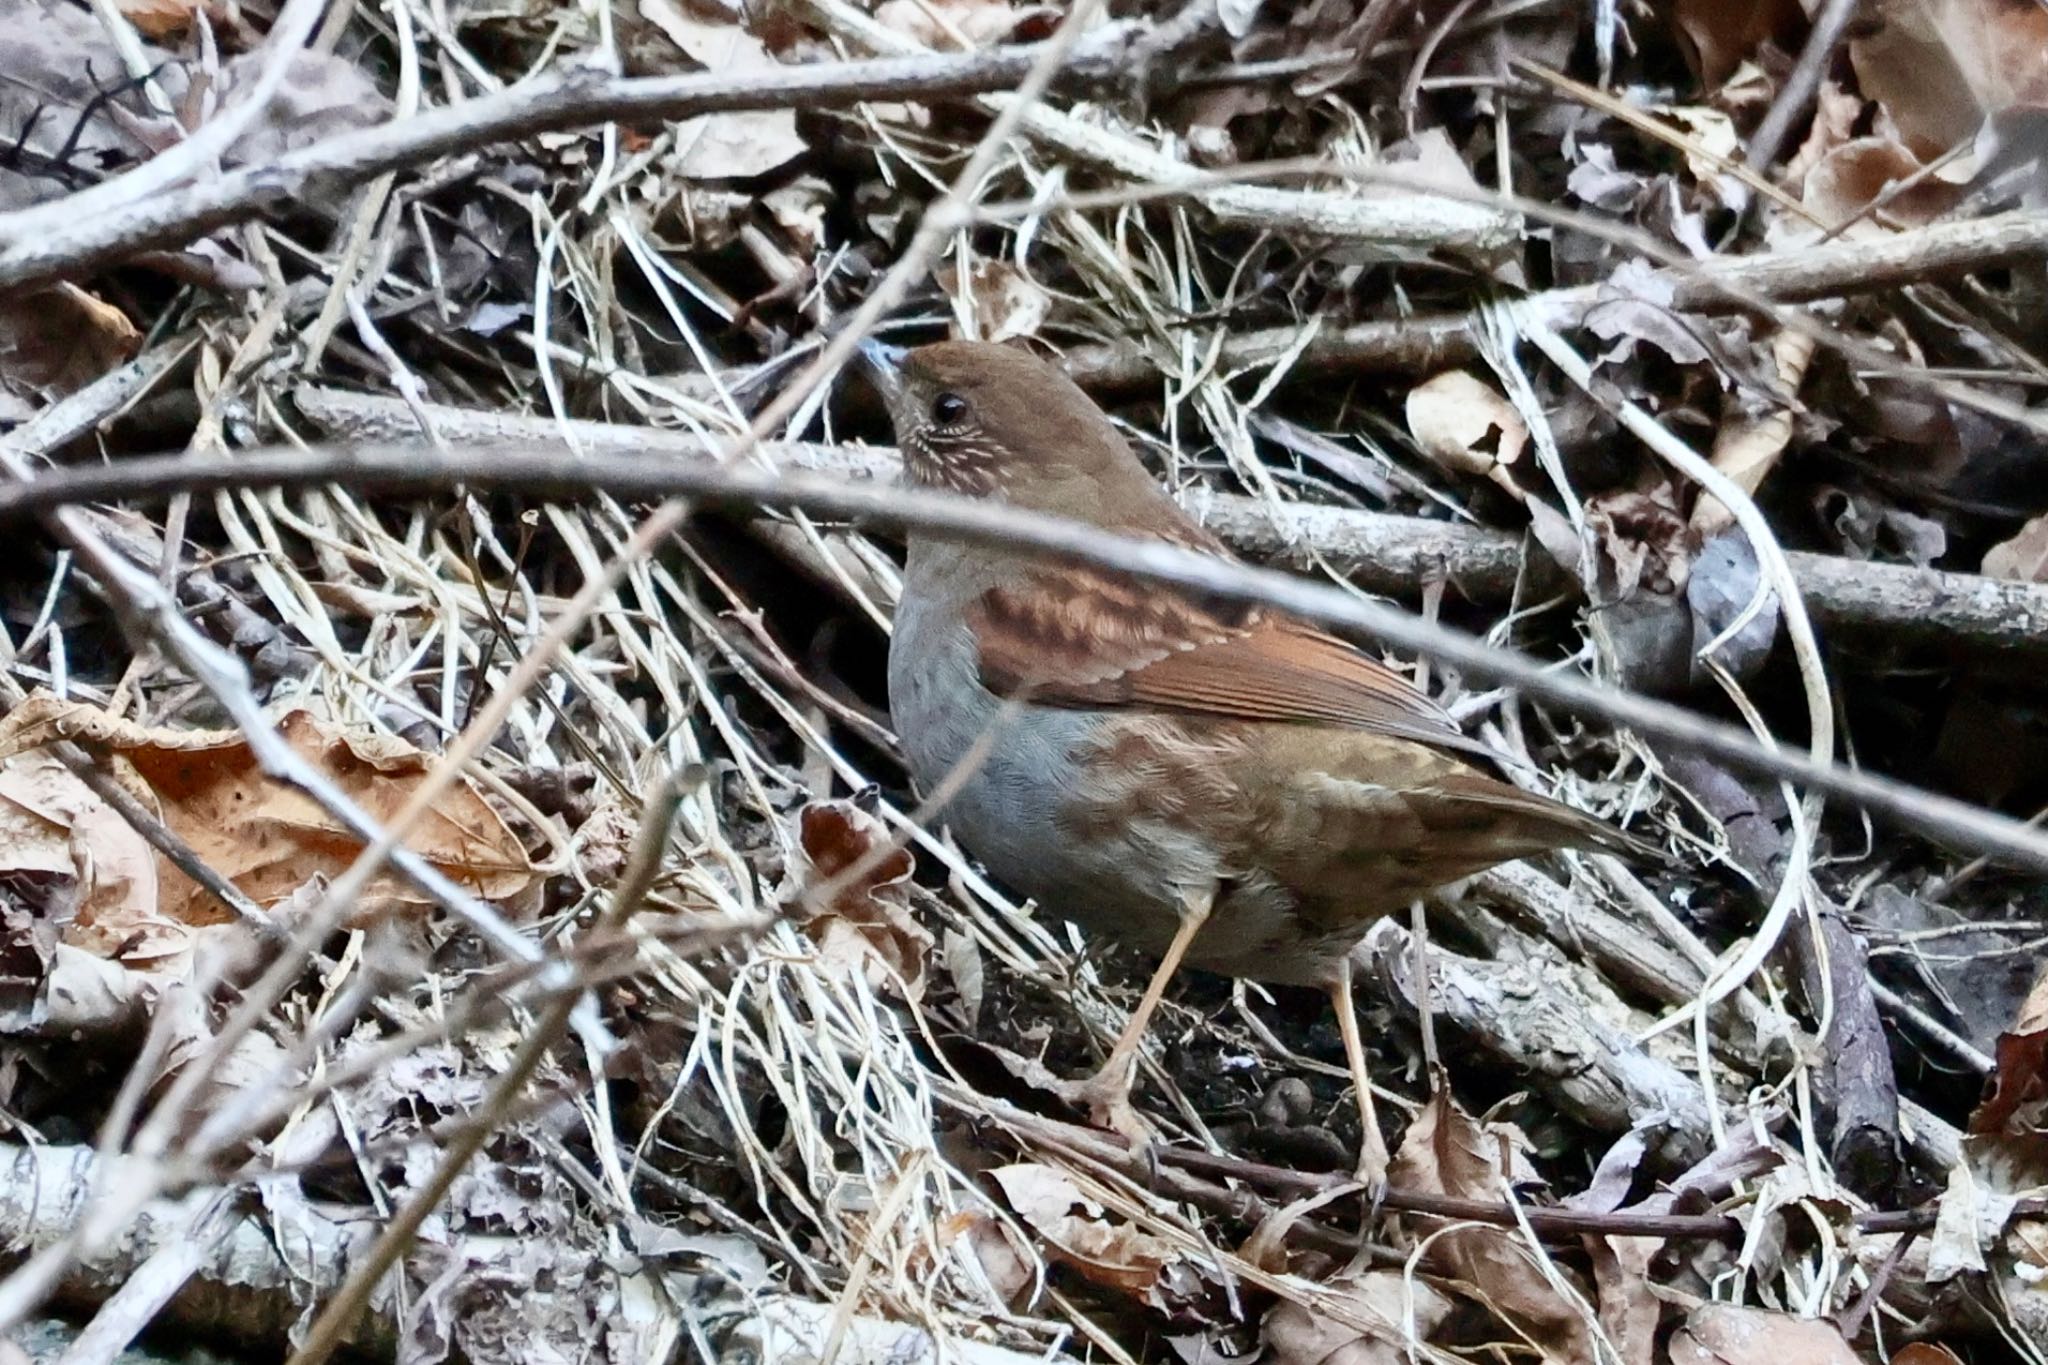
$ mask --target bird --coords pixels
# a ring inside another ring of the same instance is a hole
[[[1386,1161],[1352,997],[1352,951],[1377,919],[1496,864],[1568,847],[1643,856],[1647,846],[1600,820],[1493,776],[1488,751],[1401,673],[1304,619],[1015,549],[952,540],[910,528],[887,658],[888,706],[910,777],[970,854],[1009,888],[1083,928],[1160,958],[1145,991],[1101,1068],[1078,1089],[1092,1120],[1145,1145],[1151,1132],[1132,1102],[1136,1060],[1152,1015],[1180,967],[1326,991],[1335,1010],[1363,1127],[1359,1177],[1383,1180]],[[1058,367],[1019,347],[955,339],[907,350],[868,339],[860,355],[890,414],[908,483],[1001,502],[1228,559],[1231,551],[1155,482],[1111,419]]]

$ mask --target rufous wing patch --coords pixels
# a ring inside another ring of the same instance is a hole
[[[994,692],[1052,706],[1101,708],[1123,706],[1269,722],[1319,724],[1361,729],[1442,747],[1482,752],[1436,704],[1396,673],[1345,642],[1292,619],[1227,603],[1212,607],[1165,588],[1071,567],[1037,570],[1016,585],[991,589],[971,606],[966,618],[978,645],[982,681]]]

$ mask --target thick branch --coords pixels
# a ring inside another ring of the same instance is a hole
[[[1428,577],[1442,573],[1467,600],[1482,604],[1505,603],[1512,595],[1522,561],[1522,542],[1515,536],[1474,526],[1312,504],[1275,505],[1259,499],[1205,494],[1192,500],[1190,510],[1246,556],[1302,570],[1325,564],[1372,592],[1412,600]],[[2029,655],[2048,654],[2048,586],[1793,551],[1788,555],[1813,618],[1831,631],[1855,632],[1899,644]],[[417,440],[419,423],[401,400],[306,386],[294,393],[299,411],[332,439],[372,443]],[[550,420],[436,405],[430,409],[440,436],[454,445],[562,446],[562,428]],[[896,478],[899,466],[893,450],[784,441],[765,447],[778,463],[796,469],[856,478]],[[704,458],[707,446],[686,432],[591,422],[570,422],[569,428],[581,448],[590,452]]]

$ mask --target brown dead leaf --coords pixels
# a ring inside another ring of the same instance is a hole
[[[915,866],[912,853],[893,843],[882,820],[848,800],[810,802],[798,815],[797,843],[804,859],[780,897],[805,917],[804,927],[826,962],[863,974],[876,988],[901,989],[912,1001],[921,998],[934,938],[908,910],[908,885]],[[854,872],[844,885],[832,884]]]
[[[44,403],[75,392],[131,357],[140,341],[140,332],[121,310],[66,282],[0,303],[0,389],[27,403],[26,411],[33,411]]]
[[[2027,582],[2048,582],[2048,513],[2031,519],[2012,537],[1986,551],[1980,570],[1985,576]]]
[[[1407,1342],[1409,1323],[1417,1339],[1426,1342],[1451,1313],[1452,1301],[1423,1280],[1391,1270],[1378,1270],[1329,1282],[1310,1307],[1285,1298],[1270,1308],[1260,1326],[1264,1365],[1403,1365],[1412,1358]],[[1331,1295],[1338,1296],[1347,1316],[1385,1324],[1382,1330],[1362,1331],[1325,1308]]]
[[[689,118],[675,125],[673,168],[686,179],[748,179],[781,166],[807,151],[807,145],[797,131],[795,108],[711,113]],[[683,52],[708,71],[730,74],[769,70],[780,66],[759,39],[738,24],[702,18],[672,0],[640,0],[640,14],[667,35]]]
[[[1468,1225],[1452,1226],[1440,1218],[1404,1214],[1403,1220],[1419,1236],[1432,1236],[1431,1246],[1449,1281],[1505,1318],[1556,1362],[1594,1361],[1593,1333],[1579,1304],[1559,1292],[1516,1229]],[[1533,1179],[1526,1138],[1512,1125],[1476,1122],[1456,1104],[1442,1075],[1436,1076],[1431,1100],[1411,1124],[1389,1168],[1389,1183],[1401,1189],[1505,1204],[1514,1186]],[[1568,1272],[1552,1267],[1558,1277]]]
[[[152,41],[167,42],[179,40],[194,27],[200,5],[186,0],[118,0],[117,8],[142,36]]]
[[[1409,391],[1404,407],[1410,433],[1426,456],[1448,472],[1495,480],[1519,495],[1507,470],[1528,443],[1529,432],[1516,410],[1503,395],[1465,370],[1440,372]]]
[[[1149,1302],[1159,1303],[1163,1279],[1182,1257],[1173,1244],[1127,1224],[1110,1222],[1105,1207],[1085,1194],[1065,1172],[1044,1164],[1018,1163],[990,1171],[1014,1212],[1044,1240],[1047,1253],[1054,1259],[1069,1266],[1091,1282]]]
[[[260,905],[283,902],[313,877],[335,877],[351,863],[364,845],[301,792],[264,775],[241,733],[146,728],[89,706],[37,692],[0,721],[0,758],[13,758],[66,738],[108,758],[116,775],[204,860]],[[514,902],[537,883],[523,849],[494,809],[466,783],[456,785],[418,825],[407,846],[486,901]],[[376,820],[387,821],[406,803],[435,760],[399,739],[347,731],[294,710],[277,722],[286,742]],[[128,892],[82,907],[70,941],[111,955],[138,934],[161,933],[167,926],[217,924],[229,917],[210,895],[154,853],[157,893],[152,906]],[[388,871],[372,881],[358,906],[358,918],[427,902],[410,884]]]
[[[1785,1314],[1727,1304],[1707,1303],[1695,1308],[1673,1338],[1668,1351],[1671,1365],[1844,1365],[1856,1365],[1858,1358],[1830,1322],[1795,1318]]]
[[[1988,1137],[2003,1135],[2020,1137],[2040,1132],[2048,1123],[2048,967],[2042,968],[2008,1031],[2002,1033],[1996,1043],[1996,1065],[1987,1083],[1988,1094],[1969,1117],[1968,1133]]]
[[[1796,52],[1807,24],[1799,0],[1674,0],[1671,16],[1683,40],[1681,44],[1707,88],[1718,87],[1765,42],[1774,42],[1783,52]]]
[[[1869,137],[1852,140],[1827,152],[1806,175],[1800,199],[1822,222],[1832,225],[1845,224],[1894,187],[1923,172],[1923,162],[1903,145],[1889,138]],[[1881,213],[1887,221],[1908,227],[1929,224],[1947,215],[1962,199],[1963,189],[1936,177],[1925,177],[1885,199]],[[1883,235],[1890,230],[1867,216],[1848,229],[1851,236]]]
[[[158,916],[159,886],[157,854],[128,823],[49,753],[34,749],[0,758],[0,872],[52,872],[70,879],[77,891],[76,920],[58,927],[69,941],[80,923],[125,926],[121,957],[130,961],[156,958],[183,946],[182,927]]]
[[[1987,119],[2019,106],[2048,105],[2048,12],[2032,0],[1883,0],[1875,6],[1879,23],[1850,42],[1850,54],[1863,95],[1881,104],[1911,150],[1925,162],[1976,135]]]
[[[1906,1343],[1890,1355],[1891,1365],[1963,1365],[1962,1359],[1950,1348],[1936,1343],[1924,1342]]]

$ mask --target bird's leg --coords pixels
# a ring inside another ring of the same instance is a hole
[[[1193,940],[1209,916],[1215,899],[1212,889],[1181,895],[1178,926],[1138,1005],[1102,1067],[1082,1085],[1081,1097],[1088,1102],[1091,1121],[1121,1134],[1140,1147],[1150,1144],[1150,1126],[1139,1116],[1130,1099],[1135,1080],[1135,1065],[1149,1022]]]
[[[1353,1002],[1351,964],[1347,956],[1340,964],[1328,988],[1335,1012],[1356,1097],[1362,1128],[1361,1146],[1356,1171],[1357,1178],[1371,1190],[1375,1201],[1383,1194],[1390,1160],[1377,1120],[1367,1062]]]

